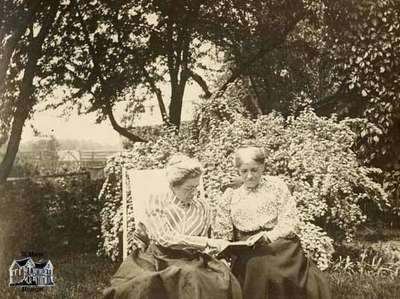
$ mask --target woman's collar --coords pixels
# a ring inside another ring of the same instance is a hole
[[[259,190],[264,186],[265,182],[265,177],[263,176],[260,180],[260,182],[254,187],[250,188],[246,187],[243,183],[242,188],[245,192],[250,193],[255,192]]]
[[[200,200],[200,193],[198,192],[196,192],[192,199],[191,199],[187,201],[183,201],[178,198],[171,190],[172,194],[172,201],[179,206],[183,206],[187,207],[192,205],[196,203]]]

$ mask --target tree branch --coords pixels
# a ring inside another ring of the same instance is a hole
[[[150,85],[150,89],[156,96],[160,110],[161,116],[164,122],[165,123],[169,123],[169,119],[166,108],[164,102],[161,90],[158,88],[154,79],[147,70],[140,58],[140,56],[137,51],[136,52],[134,48],[125,48],[126,51],[136,57],[139,57],[136,62],[140,67],[143,73],[147,83]]]
[[[203,89],[205,98],[207,98],[211,97],[212,94],[211,93],[209,90],[208,86],[204,79],[198,74],[190,70],[189,73],[191,78]]]
[[[133,142],[145,142],[147,141],[138,136],[133,134],[123,127],[118,124],[113,114],[109,96],[107,95],[111,89],[109,87],[106,80],[103,78],[100,67],[100,62],[99,62],[96,54],[96,50],[90,40],[89,33],[77,3],[76,0],[73,0],[78,16],[80,22],[83,30],[85,40],[89,48],[89,53],[93,62],[95,76],[98,78],[102,87],[101,90],[102,95],[98,98],[103,102],[101,106],[102,111],[107,115],[114,130],[115,130],[121,135],[127,138]],[[107,97],[107,99],[104,98]]]
[[[35,1],[31,6],[25,16],[22,17],[22,21],[18,23],[18,26],[16,26],[16,30],[7,40],[4,46],[4,49],[1,56],[0,65],[0,95],[2,94],[5,83],[6,76],[9,64],[13,53],[17,44],[23,35],[26,31],[27,27],[31,24],[41,1]]]
[[[136,62],[140,67],[143,73],[147,83],[151,86],[150,87],[151,92],[155,94],[156,96],[160,111],[162,119],[164,123],[169,123],[169,120],[165,105],[163,99],[162,93],[161,91],[157,86],[155,80],[151,76],[147,70],[140,54],[134,47],[127,47],[122,44],[121,43],[121,47],[126,51],[135,57],[139,57],[139,59],[136,59]],[[121,34],[120,27],[117,26],[116,29],[118,37],[118,41],[122,40],[121,39]],[[115,20],[118,20],[118,16],[117,19]]]
[[[184,88],[189,77],[190,77],[190,73],[188,69],[189,57],[190,56],[189,52],[190,44],[190,33],[186,32],[187,33],[184,33],[182,38],[183,40],[182,59],[179,66],[181,69],[180,77],[180,81],[179,84],[181,88]]]
[[[107,102],[103,110],[104,110],[109,119],[112,126],[115,131],[116,131],[121,135],[127,138],[133,142],[147,142],[147,141],[138,136],[133,134],[130,132],[125,128],[120,126],[117,122],[113,114],[111,104]]]
[[[325,110],[332,110],[332,108],[341,98],[352,96],[352,93],[346,93],[346,87],[343,81],[340,86],[332,93],[321,98],[318,102],[314,102],[312,105],[316,112],[320,113]]]
[[[169,123],[169,120],[165,105],[163,99],[161,90],[157,87],[155,82],[154,81],[154,80],[147,71],[143,65],[143,71],[146,78],[147,83],[148,82],[153,93],[156,95],[160,110],[162,118],[164,123]]]
[[[227,88],[229,84],[230,84],[240,77],[245,71],[257,61],[262,58],[263,58],[266,53],[274,49],[279,45],[285,42],[287,35],[294,29],[297,24],[304,16],[304,12],[303,12],[294,17],[293,21],[287,27],[279,37],[273,40],[269,43],[264,43],[263,45],[256,54],[237,66],[232,72],[231,76],[227,80],[214,94],[215,97],[219,97],[223,95]]]

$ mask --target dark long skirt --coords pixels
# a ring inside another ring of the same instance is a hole
[[[328,279],[325,276],[311,261],[307,259],[301,247],[300,240],[296,237],[280,239],[268,244],[261,244],[252,249],[246,249],[241,251],[233,262],[233,272],[238,279],[242,287],[243,295],[243,299],[327,299],[331,298]]]
[[[199,253],[168,249],[151,245],[146,252],[141,252],[137,251],[125,259],[116,273],[111,280],[111,286],[103,291],[105,299],[185,299],[215,298],[216,299],[242,299],[240,285],[227,266],[221,262],[214,259],[207,255]]]

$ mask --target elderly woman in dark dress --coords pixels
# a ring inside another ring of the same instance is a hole
[[[198,194],[197,190],[202,172],[199,162],[182,155],[176,155],[169,162],[166,173],[170,186],[170,190],[164,194],[151,197],[146,201],[142,218],[138,222],[136,232],[140,239],[147,243],[143,250],[138,249],[123,262],[111,281],[111,286],[104,291],[104,298],[133,299],[162,299],[166,298],[197,299],[202,298],[231,299],[241,299],[241,290],[238,282],[225,264],[213,258],[205,252],[217,252],[226,246],[227,241],[208,238],[208,234],[210,226],[210,212],[205,202]]]
[[[243,299],[295,299],[306,298],[315,299],[330,298],[329,285],[323,274],[306,257],[301,247],[299,239],[295,234],[298,222],[298,215],[295,202],[291,195],[285,182],[277,177],[263,175],[265,158],[263,149],[256,147],[242,147],[235,152],[235,163],[244,184],[236,190],[230,189],[226,190],[220,203],[216,216],[215,230],[216,236],[230,240],[246,240],[251,241],[261,238],[261,242],[257,242],[255,246],[236,252],[232,259],[232,271],[238,279],[242,287]]]

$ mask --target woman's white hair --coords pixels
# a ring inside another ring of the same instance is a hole
[[[266,158],[265,154],[264,149],[258,146],[248,145],[250,146],[244,146],[240,147],[235,151],[234,158],[234,163],[235,167],[240,167],[243,161],[244,160],[249,159],[258,163],[263,164],[265,163]]]
[[[201,175],[203,171],[200,162],[196,159],[191,158],[181,153],[176,154],[172,155],[167,164],[166,169],[167,178],[171,186],[176,186],[181,185],[184,181],[188,179],[197,177]]]

